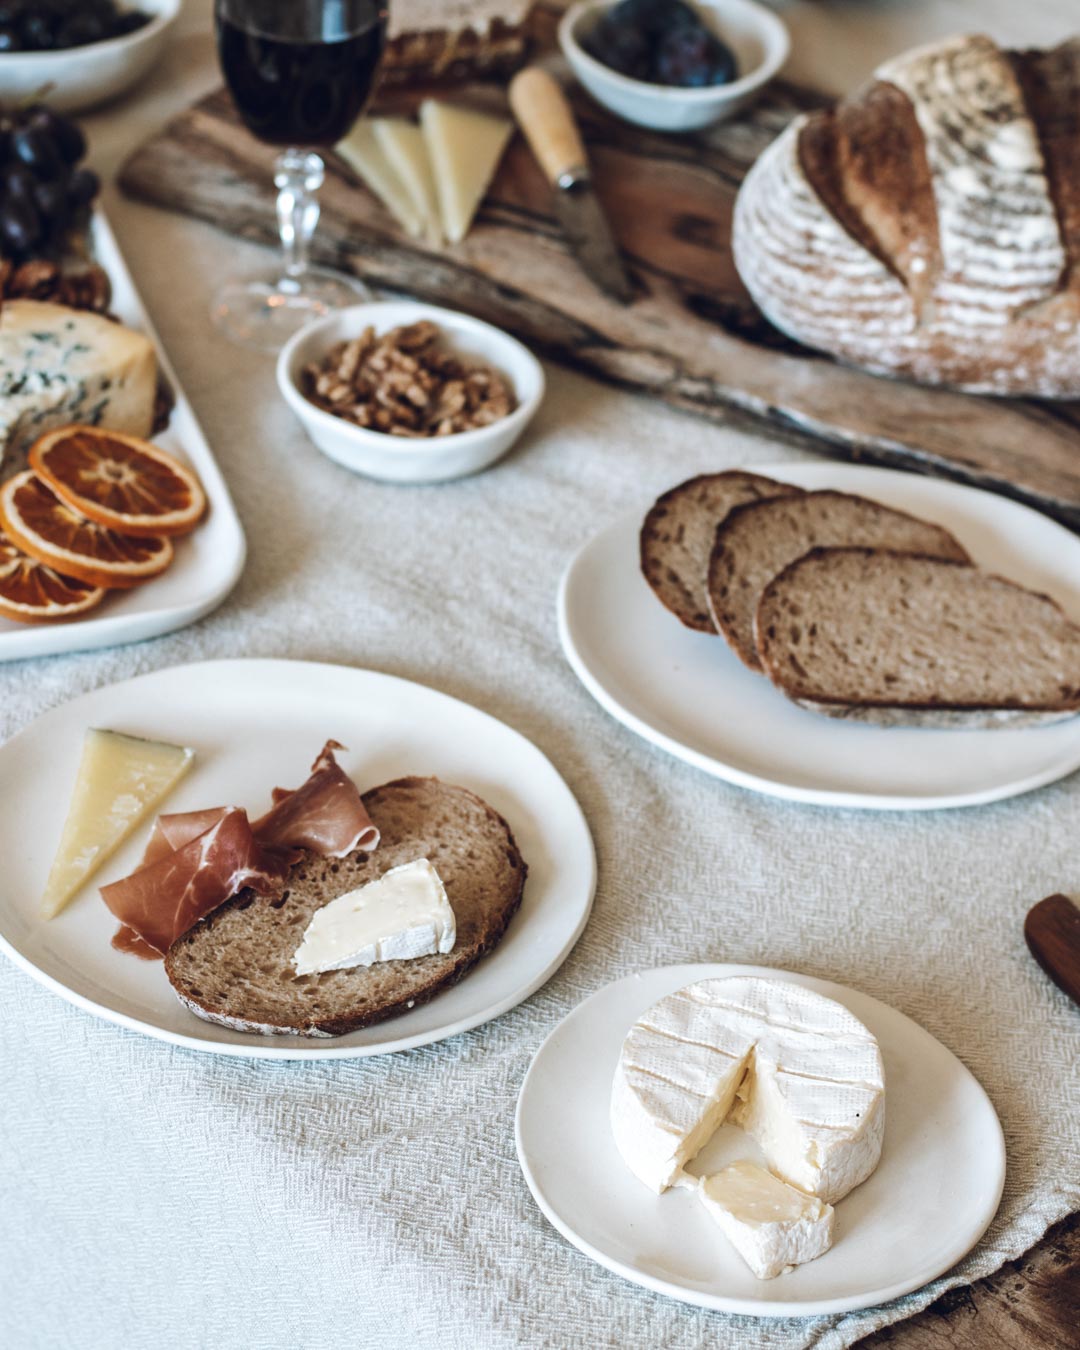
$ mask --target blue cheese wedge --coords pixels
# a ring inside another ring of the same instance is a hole
[[[700,1180],[697,1192],[704,1206],[758,1279],[770,1279],[829,1251],[833,1241],[834,1207],[784,1182],[751,1161],[742,1160]]]
[[[100,315],[33,300],[6,301],[0,311],[0,465],[6,473],[19,466],[18,457],[42,432],[71,423],[94,425],[146,438],[153,427],[157,374],[155,351],[150,339]]]
[[[292,960],[298,975],[370,965],[384,961],[405,960],[452,951],[456,941],[456,919],[437,871],[428,859],[421,859],[390,869],[379,879],[333,900],[315,913]]]

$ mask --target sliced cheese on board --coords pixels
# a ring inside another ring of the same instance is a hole
[[[753,1162],[741,1160],[701,1180],[696,1191],[703,1205],[758,1279],[770,1279],[799,1264],[815,1259],[830,1249],[833,1239],[835,1211],[832,1206],[787,1184]]]
[[[48,919],[60,913],[83,885],[166,796],[189,769],[194,758],[193,749],[138,738],[107,730],[90,729],[86,732],[75,787],[57,853],[48,878],[41,906],[42,915]]]
[[[336,150],[391,213],[410,237],[417,238],[423,233],[425,223],[402,179],[387,155],[369,119],[361,119],[346,138],[337,144]]]
[[[770,1170],[791,1184],[832,1204],[870,1175],[879,1162],[884,1130],[885,1083],[881,1054],[874,1036],[841,1004],[788,981],[755,977],[700,981],[659,1001],[634,1024],[624,1042],[612,1089],[611,1122],[616,1143],[630,1170],[657,1194],[687,1179],[683,1170],[726,1120],[744,1129],[760,1145]]]
[[[418,125],[399,118],[371,119],[371,125],[377,142],[395,171],[417,214],[423,222],[423,233],[428,242],[436,246],[442,242],[442,230],[435,179],[423,132]]]
[[[464,238],[497,168],[513,131],[513,123],[506,119],[432,100],[425,100],[420,109],[421,124],[435,178],[444,235],[453,244]]]

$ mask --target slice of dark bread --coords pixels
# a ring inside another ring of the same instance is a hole
[[[644,577],[662,603],[688,627],[703,632],[716,632],[708,606],[705,582],[717,525],[737,506],[774,497],[802,493],[800,488],[739,469],[694,477],[661,495],[645,517],[640,534],[640,566]]]
[[[754,617],[761,597],[768,583],[792,562],[815,547],[872,547],[933,556],[964,563],[969,561],[967,553],[946,529],[862,497],[830,489],[736,507],[717,529],[708,567],[707,589],[710,608],[717,627],[746,665],[755,670],[762,670],[754,639]]]
[[[242,1031],[324,1037],[340,1035],[383,1020],[423,1003],[461,979],[502,937],[521,900],[527,869],[505,820],[475,794],[432,778],[404,778],[374,789],[363,796],[364,805],[382,836],[374,853],[357,852],[340,861],[308,852],[293,868],[280,897],[264,900],[245,889],[178,939],[167,952],[165,970],[180,1000],[201,1018]],[[291,961],[314,912],[333,899],[374,880],[393,867],[427,857],[441,877],[456,917],[457,941],[451,953],[298,977]]]
[[[1080,630],[1052,599],[977,568],[944,560],[879,550],[816,548],[793,563],[767,585],[754,621],[758,646],[768,677],[790,698],[815,712],[885,725],[972,726],[1032,725],[1059,720],[1080,711]]]

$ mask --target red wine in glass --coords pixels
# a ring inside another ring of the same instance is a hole
[[[316,194],[325,174],[322,160],[310,147],[332,146],[345,136],[362,113],[374,85],[384,45],[386,22],[386,0],[216,0],[215,12],[219,60],[231,97],[244,124],[261,142],[288,147],[275,164],[278,221],[284,253],[284,267],[271,276],[229,285],[214,304],[214,319],[235,341],[272,351],[305,322],[363,297],[363,288],[345,278],[307,265],[307,245],[319,216]]]

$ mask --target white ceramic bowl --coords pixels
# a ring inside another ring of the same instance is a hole
[[[180,11],[181,0],[129,0],[128,8],[136,8],[154,16],[150,23],[128,35],[80,47],[46,52],[0,53],[0,102],[19,102],[46,86],[52,86],[45,96],[49,105],[59,112],[72,113],[81,112],[120,95],[145,76],[161,56],[168,34]]]
[[[751,101],[778,72],[789,55],[790,39],[786,26],[775,13],[752,0],[691,0],[706,22],[733,50],[741,76],[728,84],[702,88],[680,88],[654,84],[624,76],[589,55],[578,41],[605,10],[618,0],[584,0],[569,9],[558,26],[559,44],[576,77],[596,100],[610,111],[632,123],[658,131],[681,132],[696,130],[728,118]]]
[[[339,310],[299,331],[283,348],[277,361],[277,381],[282,394],[318,448],[347,469],[375,478],[402,483],[430,483],[459,478],[489,467],[509,451],[537,411],[546,385],[541,364],[523,344],[494,326],[461,313],[414,301],[360,304]],[[448,436],[413,440],[362,428],[317,408],[301,393],[300,378],[303,367],[320,359],[335,343],[358,336],[369,325],[378,333],[426,319],[440,327],[443,345],[462,357],[494,368],[508,379],[518,400],[514,412],[485,427]]]

